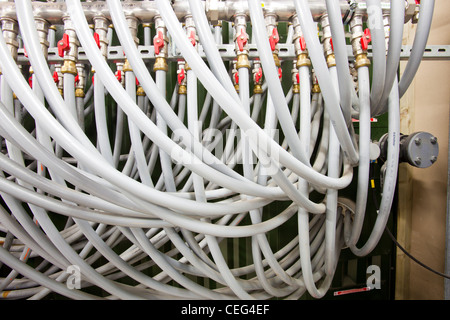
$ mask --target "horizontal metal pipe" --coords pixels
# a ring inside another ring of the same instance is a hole
[[[220,20],[229,21],[238,13],[249,14],[247,1],[243,0],[203,0],[208,19],[213,23]],[[47,2],[33,1],[32,6],[35,17],[39,17],[46,20],[50,23],[56,25],[63,23],[62,19],[67,13],[67,9],[64,2]],[[133,16],[137,18],[143,23],[150,23],[159,13],[153,0],[139,1],[126,0],[121,2],[125,14]],[[296,11],[293,0],[262,0],[265,12],[275,13],[279,21],[289,21]],[[94,16],[102,16],[110,20],[110,14],[107,4],[103,1],[94,1],[90,2],[83,2],[82,6],[86,17],[89,22],[93,22]],[[314,20],[319,21],[320,17],[326,12],[326,5],[324,0],[309,0],[310,7]],[[181,20],[190,13],[188,0],[175,0],[173,6],[176,15]],[[15,2],[0,2],[0,17],[16,19]],[[407,7],[405,21],[409,21],[414,14],[416,5],[414,0],[406,0],[405,4]],[[365,15],[367,10],[366,4],[364,0],[353,0],[355,10]],[[350,8],[349,1],[345,0],[339,0],[342,14],[344,17],[351,13]],[[385,10],[389,10],[390,6],[390,0],[382,0],[382,6]]]

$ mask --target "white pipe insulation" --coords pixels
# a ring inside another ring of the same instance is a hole
[[[37,2],[16,0],[14,10],[3,10],[9,3],[0,3],[0,62],[1,72],[0,133],[2,148],[0,155],[0,262],[8,273],[0,276],[0,296],[19,299],[44,299],[53,292],[75,299],[298,299],[306,292],[319,299],[329,291],[342,248],[348,247],[356,256],[367,256],[376,247],[387,223],[394,198],[399,158],[399,101],[419,66],[428,35],[434,0],[407,1],[406,6],[420,6],[420,16],[414,48],[403,79],[397,77],[404,17],[412,11],[391,0],[356,1],[356,9],[350,8],[347,1],[294,0],[284,3],[293,10],[290,14],[275,2],[224,0],[234,15],[227,17],[221,5],[212,12],[205,2],[192,0],[135,2],[147,8],[141,12],[129,10],[131,1],[98,1],[98,13],[86,12],[86,6],[97,3],[68,0],[59,6],[65,12],[36,10]],[[358,247],[368,203],[371,132],[370,116],[388,113],[388,148],[380,209],[365,245]],[[357,173],[354,216],[342,215],[339,193],[352,183],[354,169]],[[249,248],[246,259],[231,264],[226,239],[245,240]],[[294,226],[290,240],[275,250],[268,233],[281,232],[286,225]],[[63,39],[56,41],[60,59],[49,62],[48,53],[55,41],[57,27],[64,31]],[[69,288],[67,269],[76,266],[80,276],[77,289]],[[368,54],[362,21],[367,22],[373,38],[373,59]],[[234,45],[235,60],[224,59],[220,49],[224,42]],[[277,19],[290,23],[285,43],[281,43]],[[123,52],[123,60],[110,60],[107,52],[113,45]],[[323,15],[328,15],[331,38],[319,32]],[[138,46],[153,47],[154,57],[144,60]],[[280,45],[291,47],[292,56],[281,60]],[[346,37],[351,33],[353,57],[348,57]],[[90,286],[103,289],[103,297],[90,293]],[[353,29],[341,17],[353,14]],[[390,17],[390,33],[386,35],[384,17]],[[359,120],[358,135],[353,128],[352,115]],[[26,49],[26,59],[19,63],[18,52]],[[75,20],[69,31],[61,19]],[[358,74],[358,87],[352,82],[351,71]],[[211,21],[212,15],[224,20]]]

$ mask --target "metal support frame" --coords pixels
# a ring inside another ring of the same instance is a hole
[[[423,60],[450,60],[450,45],[432,45],[426,47],[423,58]],[[236,59],[235,44],[223,44],[218,46],[219,53],[224,61],[231,61]],[[296,58],[294,44],[278,44],[279,48],[279,58],[282,60],[293,60]],[[121,46],[108,46],[108,61],[121,61],[125,59]],[[139,45],[138,49],[144,61],[149,62],[155,59],[154,50],[153,46],[147,46]],[[63,59],[58,54],[57,48],[49,48],[48,53],[48,62],[51,64],[62,63]],[[413,46],[405,45],[402,47],[401,60],[408,60]],[[167,59],[170,61],[175,61],[183,57],[177,52],[176,48],[172,48],[169,52]],[[249,44],[249,59],[258,58],[258,52],[255,44]],[[28,58],[26,58],[23,49],[18,49],[18,64],[28,64]],[[78,57],[79,63],[89,63],[88,59],[83,49],[79,47]],[[207,58],[200,44],[199,47],[199,53],[203,58]],[[348,47],[349,59],[352,60],[353,56],[350,44]],[[369,47],[369,58],[371,55],[371,47]]]

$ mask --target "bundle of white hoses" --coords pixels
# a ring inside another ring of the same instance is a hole
[[[1,87],[0,134],[4,143],[0,159],[0,191],[4,204],[0,208],[0,260],[10,273],[0,280],[0,291],[10,298],[42,299],[52,291],[73,299],[96,299],[89,289],[93,286],[104,290],[106,299],[268,299],[274,297],[298,300],[306,291],[315,297],[322,297],[330,287],[341,249],[346,245],[358,256],[368,255],[378,243],[390,213],[397,175],[399,144],[399,100],[415,74],[427,39],[434,1],[422,1],[417,37],[411,60],[399,85],[396,74],[399,62],[403,28],[404,1],[391,1],[391,22],[389,47],[386,52],[384,33],[373,28],[373,62],[381,72],[373,74],[371,87],[368,66],[358,68],[358,90],[357,94],[350,79],[344,30],[340,9],[333,0],[326,1],[337,65],[328,69],[307,0],[294,1],[314,71],[321,89],[320,94],[311,90],[311,67],[299,67],[300,92],[284,94],[268,39],[260,0],[248,0],[252,31],[265,78],[266,98],[260,93],[250,94],[251,75],[248,68],[239,68],[239,93],[235,88],[216,46],[219,38],[213,34],[200,1],[189,0],[189,6],[207,62],[189,40],[169,1],[155,0],[171,39],[188,65],[186,96],[175,93],[166,101],[166,71],[156,71],[155,80],[140,56],[119,0],[107,1],[113,25],[132,70],[125,73],[125,86],[120,83],[95,42],[79,1],[66,0],[67,8],[81,46],[95,71],[93,87],[95,122],[91,131],[83,121],[89,107],[74,94],[74,77],[64,75],[64,96],[59,92],[41,48],[30,1],[16,1],[18,24],[33,72],[33,88],[29,86],[2,36],[0,42]],[[389,113],[389,146],[381,205],[372,233],[363,248],[357,248],[366,209],[369,174],[370,116]],[[225,238],[249,238],[251,246],[251,264],[239,267],[230,266],[220,245]],[[274,253],[267,234],[294,219],[298,219],[298,233],[283,247]],[[350,185],[356,165],[358,172],[356,203],[353,215],[342,214],[337,192]],[[236,147],[234,137],[222,141],[233,156],[216,153],[210,132],[224,133],[227,129],[239,129],[242,137]],[[70,265],[78,268],[81,280],[79,289],[67,286]],[[106,116],[114,107],[105,102],[105,93],[115,100],[117,123],[107,123]],[[348,123],[348,114],[358,114],[360,131],[357,138]],[[121,154],[122,132],[129,129],[130,149]],[[206,89],[207,97],[201,107],[197,95],[199,83]],[[150,101],[136,97],[136,77]],[[271,203],[280,203],[278,212],[263,213]],[[214,288],[199,284],[200,277],[216,282]],[[272,134],[278,127],[285,141],[278,142]],[[322,194],[321,201],[315,202],[309,197],[312,191]],[[366,1],[381,13],[380,0]],[[33,123],[23,121],[24,110]],[[132,279],[134,284],[124,284],[123,278]],[[210,112],[209,126],[202,125]],[[311,158],[316,145],[317,155]],[[32,258],[34,265],[26,264]]]

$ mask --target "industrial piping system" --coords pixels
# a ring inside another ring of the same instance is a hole
[[[0,208],[0,262],[10,271],[0,282],[3,297],[19,299],[43,299],[52,291],[72,299],[298,299],[306,292],[319,299],[329,291],[341,250],[348,247],[356,256],[367,256],[376,246],[386,225],[394,198],[399,161],[425,168],[436,161],[438,154],[437,138],[424,132],[406,136],[400,134],[399,102],[414,77],[425,50],[435,0],[349,0],[250,0],[46,1],[26,1],[0,2],[1,119],[0,192],[4,204]],[[382,196],[376,221],[366,243],[358,247],[367,206],[370,162],[378,159],[384,163]],[[231,267],[221,245],[228,238],[245,238],[252,247],[247,266]],[[398,77],[404,23],[412,20],[418,24],[414,47],[402,78]],[[279,250],[274,252],[267,235],[293,221],[299,231]],[[371,118],[388,113],[388,132],[378,143],[371,138]],[[338,196],[353,180],[357,172],[357,189],[353,206]],[[287,23],[287,36],[281,39],[278,24]],[[89,290],[95,286],[107,294],[100,296]]]

